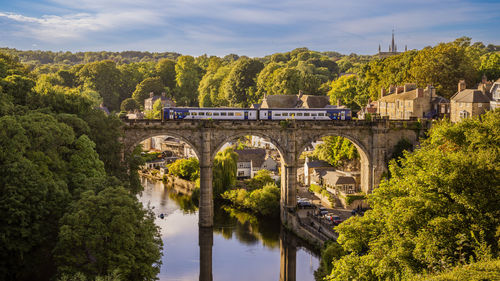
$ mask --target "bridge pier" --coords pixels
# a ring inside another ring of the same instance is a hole
[[[199,236],[200,258],[200,270],[199,281],[213,281],[212,266],[212,259],[213,237],[213,228],[209,227],[210,228],[199,227]]]
[[[283,229],[280,236],[280,281],[296,281],[296,256],[297,248],[295,244],[290,238],[288,234],[283,232]]]
[[[283,225],[287,225],[288,221],[288,217],[287,214],[288,210],[295,208],[297,203],[297,198],[296,200],[297,192],[297,165],[289,165],[282,162],[281,169],[281,189],[280,210],[280,214],[281,221]]]
[[[213,194],[212,179],[213,175],[212,168],[211,145],[211,135],[210,131],[204,131],[202,134],[202,139],[200,163],[200,190],[199,213],[199,227],[213,227]]]

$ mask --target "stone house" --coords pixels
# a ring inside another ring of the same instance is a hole
[[[493,84],[489,92],[490,92],[490,99],[491,97],[490,105],[490,109],[493,110],[500,108],[500,78],[493,83]]]
[[[162,107],[176,107],[175,102],[168,98],[167,98],[165,93],[162,93],[161,96],[154,96],[154,94],[152,91],[150,94],[150,97],[144,100],[144,111],[149,111],[153,109],[153,106],[155,102],[159,99],[161,99]]]
[[[241,179],[246,178],[253,178],[258,171],[264,169],[272,171],[277,171],[277,167],[278,165],[277,161],[272,158],[267,154],[265,149],[257,148],[252,149],[234,150],[238,154],[237,171],[237,178]]]
[[[331,170],[335,168],[325,161],[319,160],[314,160],[310,161],[307,157],[304,163],[304,167],[303,171],[304,175],[303,181],[306,186],[308,186],[312,183],[314,183],[319,184],[318,179],[319,181],[319,171],[322,170]]]
[[[346,174],[340,171],[325,171],[322,177],[323,185],[327,190],[329,192],[333,194],[337,194],[339,192],[344,194],[352,194],[356,193],[360,191],[359,187],[354,176]]]
[[[415,83],[408,83],[403,86],[393,87],[392,86],[387,90],[384,88],[381,89],[381,97],[377,102],[377,114],[382,117],[386,116],[390,119],[407,120],[414,118],[432,118],[437,117],[438,113],[439,105],[448,101],[441,97],[436,95],[435,88],[429,85],[425,88],[417,88]]]
[[[450,122],[458,122],[464,118],[475,117],[485,113],[485,111],[490,109],[490,99],[486,93],[488,89],[486,83],[481,83],[478,89],[467,89],[466,86],[465,80],[461,80],[458,85],[458,91],[452,97],[450,101]]]

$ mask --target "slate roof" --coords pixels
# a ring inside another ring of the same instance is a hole
[[[488,103],[491,101],[490,100],[482,91],[474,89],[466,89],[459,92],[458,92],[450,99],[453,101],[467,103]]]
[[[323,177],[324,182],[328,184],[334,185],[351,184],[356,184],[354,177],[350,176],[346,176],[339,173],[335,171],[326,171],[324,176]]]
[[[402,100],[413,100],[417,98],[417,90],[415,89],[410,91],[409,91],[398,94],[391,94],[383,97],[378,101],[393,103],[397,100],[395,99]],[[427,89],[424,89],[424,94],[428,94],[428,93]]]
[[[255,167],[261,167],[265,159],[266,154],[266,150],[261,148],[254,148],[256,149],[251,149],[235,150],[235,151],[238,155],[238,162],[252,162],[252,166]]]
[[[332,167],[328,162],[321,160],[314,160],[307,163],[308,168],[330,168]]]
[[[301,98],[303,108],[326,108],[324,107],[330,104],[328,96],[321,96],[307,95],[303,95]]]

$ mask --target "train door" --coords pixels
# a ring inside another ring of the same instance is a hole
[[[267,118],[268,120],[272,120],[272,111],[270,110],[268,110],[267,116],[268,114]]]
[[[169,120],[170,118],[170,109],[166,108],[165,110],[164,108],[163,120],[166,121],[164,120]]]
[[[344,120],[345,120],[345,111],[341,111],[340,116],[342,117],[339,119]]]
[[[244,120],[248,120],[248,111],[244,111]]]

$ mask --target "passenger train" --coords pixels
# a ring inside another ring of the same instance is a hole
[[[172,108],[164,107],[162,114],[162,120],[181,120],[204,119],[227,120],[285,120],[289,119],[302,120],[352,120],[352,115],[351,110],[347,108],[293,108],[287,109],[283,108],[267,109],[222,108],[196,108],[182,107]]]

